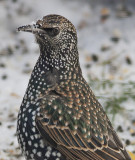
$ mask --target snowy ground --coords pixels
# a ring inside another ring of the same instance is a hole
[[[31,23],[41,17],[48,14],[59,14],[64,16],[70,20],[74,24],[77,29],[78,35],[80,57],[80,61],[83,72],[85,78],[90,82],[88,77],[91,76],[92,79],[97,78],[101,80],[111,80],[116,83],[127,83],[130,81],[135,82],[135,14],[133,11],[131,16],[124,18],[117,17],[118,13],[116,9],[116,2],[114,6],[104,5],[96,5],[96,3],[91,3],[91,1],[84,1],[50,0],[40,0],[36,1],[30,0],[20,0],[4,1],[4,0],[0,2],[0,37],[1,35],[0,44],[0,160],[23,160],[20,154],[16,137],[16,120],[18,111],[29,80],[30,74],[37,59],[39,51],[34,39],[33,35],[26,33],[17,33],[16,28],[22,25]],[[135,100],[129,98],[123,105],[127,112],[117,114],[114,121],[114,126],[118,131],[119,136],[122,138],[129,151],[135,152]],[[112,97],[112,93],[121,94],[121,89],[117,85],[110,89],[105,89],[95,90],[96,96],[103,96],[108,98]],[[101,9],[103,14],[109,11],[109,18],[105,21],[101,20]],[[132,4],[128,9],[134,11]],[[104,6],[107,9],[103,10]]]

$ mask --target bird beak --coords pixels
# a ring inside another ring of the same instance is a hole
[[[32,25],[28,25],[22,26],[18,28],[17,27],[17,31],[19,31],[30,32],[34,34],[38,33],[40,33],[38,32],[42,30],[39,28],[39,25],[34,24]]]

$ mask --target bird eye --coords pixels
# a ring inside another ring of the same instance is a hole
[[[47,33],[49,36],[54,37],[59,34],[59,29],[57,28],[44,28],[44,29]]]

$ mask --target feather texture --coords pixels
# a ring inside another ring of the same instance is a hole
[[[52,90],[49,89],[49,92],[39,100],[41,111],[41,116],[36,118],[36,122],[38,130],[45,139],[49,144],[54,146],[53,143],[57,144],[55,147],[64,154],[66,153],[69,159],[85,159],[106,160],[104,159],[113,160],[128,160],[130,159],[121,142],[113,128],[107,116],[99,103],[96,99],[93,93],[86,82],[81,76],[74,76],[77,78],[70,80],[66,80],[65,82],[61,82]]]

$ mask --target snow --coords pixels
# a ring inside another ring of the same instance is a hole
[[[80,56],[80,61],[84,77],[89,80],[88,76],[96,77],[102,80],[113,80],[117,83],[126,83],[129,81],[135,81],[135,41],[134,43],[135,35],[135,15],[125,18],[116,18],[116,9],[113,7],[107,5],[110,12],[110,16],[104,23],[100,21],[101,13],[101,9],[107,6],[103,4],[97,5],[87,1],[83,1],[51,0],[40,0],[36,1],[30,0],[13,0],[11,1],[1,1],[0,10],[0,33],[1,37],[0,42],[0,159],[11,160],[23,160],[18,145],[17,139],[15,134],[16,132],[16,120],[19,108],[26,89],[31,72],[38,57],[39,50],[32,34],[20,32],[16,32],[17,27],[34,23],[39,19],[48,14],[58,14],[66,17],[75,25],[78,35],[78,45]],[[123,106],[127,109],[127,115],[116,115],[114,126],[116,129],[120,124],[123,128],[123,132],[117,132],[122,139],[129,139],[131,143],[126,147],[130,151],[135,151],[135,138],[130,133],[131,129],[135,130],[135,126],[130,122],[135,119],[135,102],[129,99]],[[95,94],[97,95],[107,94],[103,96],[110,98],[112,96],[111,92],[119,93],[121,89],[115,86],[110,92],[110,89],[98,91],[95,90]],[[110,40],[113,36],[117,36],[121,38],[117,43]],[[92,61],[91,55],[98,55],[98,61],[96,62]],[[126,63],[125,58],[130,57],[132,64],[130,65]],[[100,49],[104,46],[110,47],[105,52]],[[111,59],[111,63],[107,65],[103,63]],[[132,11],[133,9],[131,4],[128,9]],[[90,65],[90,67],[86,67],[86,65]],[[5,67],[2,66],[3,63]]]

